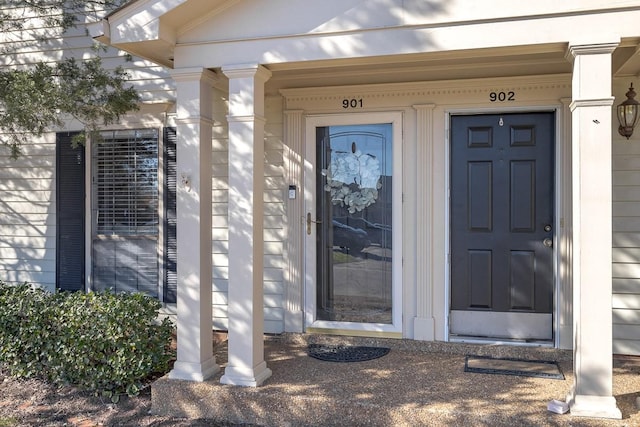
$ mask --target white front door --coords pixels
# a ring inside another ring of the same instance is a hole
[[[402,275],[402,165],[401,161],[402,113],[393,112],[361,114],[317,116],[308,117],[306,122],[305,195],[305,322],[307,328],[362,331],[374,333],[398,333],[402,331],[401,319]]]

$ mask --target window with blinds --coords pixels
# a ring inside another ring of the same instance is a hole
[[[158,233],[158,131],[154,129],[126,130],[105,132],[101,133],[101,141],[96,146],[95,158],[96,162],[95,176],[96,196],[96,235],[154,235]]]
[[[161,284],[159,276],[158,242],[159,232],[159,184],[158,180],[159,152],[159,133],[157,129],[102,131],[100,140],[93,143],[93,222],[94,226],[92,248],[92,288],[96,290],[111,290],[117,292],[142,292],[157,298]]]

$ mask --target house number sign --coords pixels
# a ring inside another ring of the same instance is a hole
[[[346,98],[342,100],[342,105],[343,109],[362,108],[363,106],[363,99],[361,98]]]
[[[502,91],[498,92],[490,92],[489,96],[489,100],[492,102],[498,102],[515,101],[516,99],[515,92],[513,91],[503,92],[505,91]]]

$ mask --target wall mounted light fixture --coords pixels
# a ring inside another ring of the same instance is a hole
[[[617,113],[619,124],[619,133],[629,139],[631,136],[640,116],[640,103],[635,99],[636,93],[633,88],[633,84],[631,83],[629,90],[626,94],[627,99],[617,106]]]

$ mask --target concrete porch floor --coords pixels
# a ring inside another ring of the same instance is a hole
[[[640,414],[635,399],[640,396],[640,358],[614,356],[614,395],[623,415],[623,420],[607,420],[555,414],[547,411],[547,403],[554,399],[563,400],[573,384],[572,352],[546,348],[430,342],[317,335],[284,334],[265,338],[265,359],[273,374],[261,387],[251,388],[223,385],[219,382],[223,369],[210,380],[200,383],[161,378],[152,385],[152,411],[157,414],[265,426],[462,426],[640,426]],[[463,372],[466,354],[553,361],[558,361],[566,379],[560,380]],[[339,363],[320,361],[308,356],[306,351],[308,343],[346,344],[391,347],[390,353],[381,358],[365,362]],[[227,355],[226,342],[220,342],[215,348],[217,362],[224,368]]]

